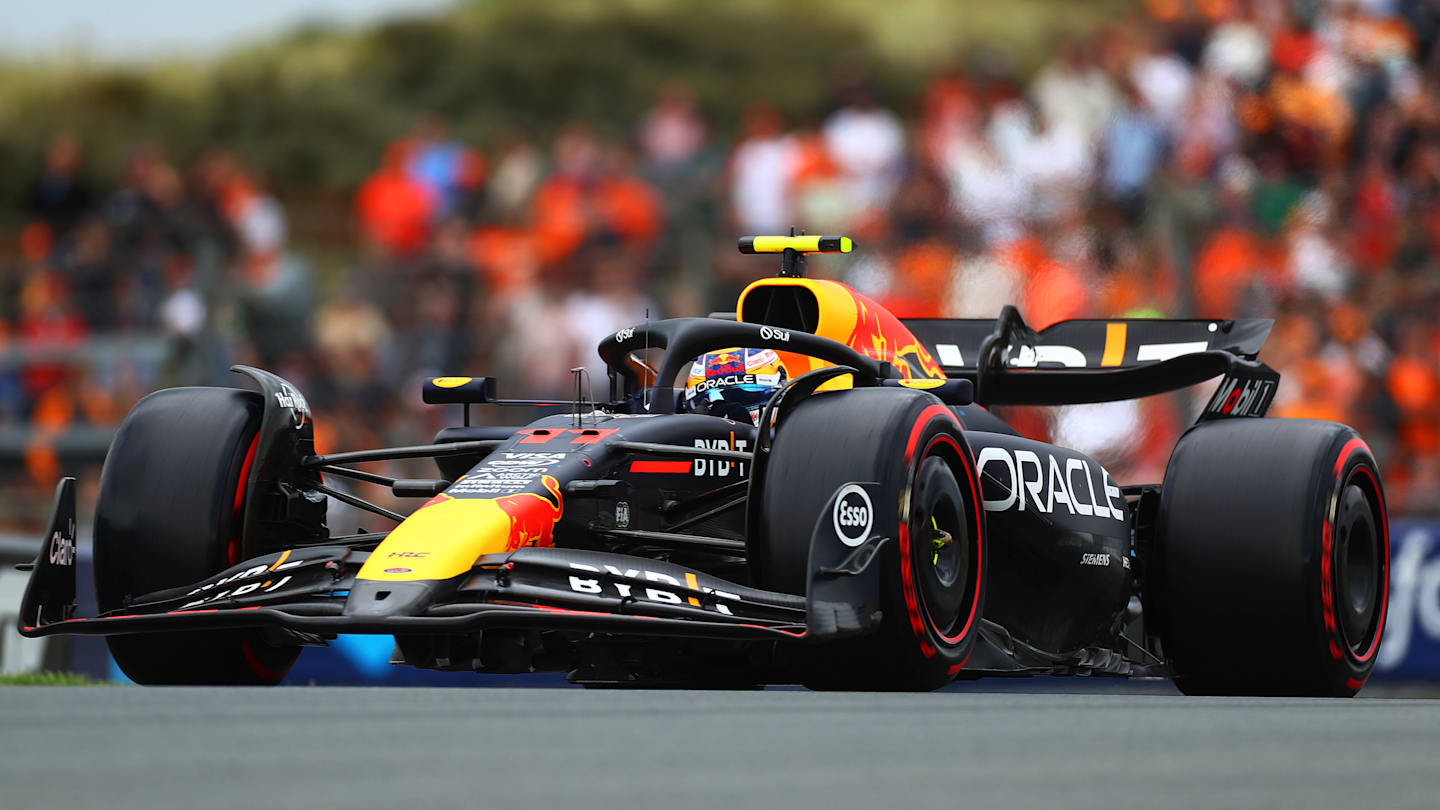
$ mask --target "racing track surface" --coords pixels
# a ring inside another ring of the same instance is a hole
[[[0,806],[7,810],[61,808],[327,808],[368,807],[565,808],[726,807],[840,808],[863,807],[1435,807],[1440,798],[1440,701],[1199,699],[1150,694],[1021,694],[978,690],[985,684],[925,695],[822,694],[776,690],[746,693],[638,692],[526,689],[186,689],[9,687],[0,690]]]

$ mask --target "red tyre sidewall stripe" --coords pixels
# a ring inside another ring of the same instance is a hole
[[[238,564],[241,551],[243,508],[248,481],[257,451],[260,432],[258,428],[249,445],[243,462],[232,505],[232,515],[234,531],[227,545],[227,556],[230,566]],[[250,640],[243,640],[240,645],[240,651],[243,659],[257,677],[262,680],[273,683],[282,679],[285,673],[272,669],[261,660]]]
[[[1363,654],[1357,655],[1345,643],[1343,652],[1337,640],[1346,641],[1340,633],[1335,613],[1332,552],[1334,543],[1332,519],[1327,515],[1322,525],[1321,580],[1322,612],[1331,658],[1342,661],[1347,651],[1357,663],[1367,663],[1376,652],[1383,633],[1388,607],[1388,596],[1390,548],[1388,521],[1383,496],[1374,473],[1367,466],[1356,466],[1343,481],[1341,476],[1350,457],[1357,449],[1362,449],[1373,458],[1367,444],[1358,437],[1349,440],[1341,449],[1334,467],[1336,504],[1344,488],[1357,473],[1363,473],[1370,481],[1379,508],[1382,533],[1383,564],[1381,568],[1381,598],[1380,615],[1374,635],[1368,648]]]
[[[927,407],[921,412],[913,426],[907,442],[904,458],[907,467],[914,458],[915,451],[920,435],[931,420],[937,416],[947,418],[953,423],[954,421],[948,408],[938,403]]]
[[[258,678],[272,683],[277,682],[284,677],[285,672],[273,670],[263,662],[253,648],[251,641],[247,640],[241,642],[240,648],[243,658]]]
[[[232,566],[238,564],[241,551],[242,528],[241,523],[243,517],[242,510],[249,477],[257,450],[260,432],[257,428],[256,433],[249,445],[242,466],[233,500],[232,513],[232,520],[234,524],[234,532],[227,544],[227,563]]]
[[[1382,547],[1383,561],[1381,579],[1381,593],[1380,614],[1374,635],[1367,650],[1363,654],[1356,657],[1357,662],[1367,663],[1376,653],[1384,631],[1388,606],[1388,586],[1390,578],[1390,543],[1387,517],[1383,498],[1375,475],[1368,467],[1357,466],[1351,475],[1362,473],[1369,479],[1378,501],[1382,532]]]
[[[926,658],[934,657],[935,650],[925,637],[924,628],[928,624],[939,638],[951,645],[959,643],[970,630],[977,616],[983,557],[983,519],[979,509],[980,504],[974,472],[969,464],[962,464],[965,470],[970,491],[976,530],[975,585],[971,608],[965,626],[954,636],[945,636],[932,621],[927,622],[928,609],[922,614],[919,591],[914,579],[908,522],[901,521],[898,530],[902,589],[912,631],[920,641],[921,651]],[[936,418],[944,418],[955,423],[949,409],[942,405],[932,405],[923,410],[912,428],[905,451],[905,461],[908,470],[915,457],[915,449],[924,430]],[[942,442],[949,444],[962,460],[967,457],[964,450],[949,436],[943,434],[933,438],[924,451],[922,458],[928,456],[931,448]]]

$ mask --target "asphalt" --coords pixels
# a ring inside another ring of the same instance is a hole
[[[1434,808],[1440,800],[1440,700],[1203,699],[1151,694],[1024,694],[973,690],[914,695],[776,691],[726,693],[510,689],[289,688],[263,689],[164,689],[117,687],[0,687],[0,808],[394,808],[794,808],[1185,807]]]

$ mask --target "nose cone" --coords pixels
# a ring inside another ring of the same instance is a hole
[[[359,572],[357,579],[396,582],[447,579],[467,572],[480,555],[505,551],[509,545],[510,519],[491,499],[459,499],[441,495],[416,511],[393,531],[370,556]]]
[[[548,547],[554,544],[554,527],[563,514],[563,499],[556,479],[547,475],[542,478],[543,494],[525,492],[494,498],[456,497],[443,493],[430,500],[397,527],[370,556],[357,576],[357,588],[361,581],[404,582],[450,579],[468,572],[478,558],[484,555],[511,551],[524,547]],[[463,480],[451,489],[455,491],[463,487]]]
[[[421,615],[434,601],[436,582],[378,582],[357,580],[353,586],[344,606],[344,615],[348,617],[376,617]]]

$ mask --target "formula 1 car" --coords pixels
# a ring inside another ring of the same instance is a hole
[[[794,682],[818,689],[932,690],[961,677],[1040,675],[1170,676],[1188,694],[1354,695],[1373,669],[1385,619],[1389,561],[1386,513],[1375,457],[1351,427],[1320,421],[1264,418],[1280,376],[1257,359],[1270,320],[1073,320],[1034,332],[1010,306],[995,320],[901,320],[845,284],[804,277],[806,254],[852,250],[848,237],[798,236],[742,238],[741,252],[781,254],[781,275],[749,284],[733,313],[656,321],[621,330],[598,346],[610,377],[608,398],[592,404],[581,389],[569,404],[498,399],[493,378],[439,377],[424,383],[424,401],[462,406],[465,423],[441,430],[431,445],[315,454],[311,408],[293,384],[259,369],[235,366],[250,387],[163,389],[139,401],[118,430],[103,469],[93,526],[98,617],[75,617],[75,481],[60,482],[52,523],[22,603],[21,634],[104,634],[121,669],[138,683],[278,683],[304,648],[346,633],[393,634],[397,665],[482,672],[561,671],[579,685],[738,688]],[[987,406],[1091,403],[1159,394],[1218,377],[1222,381],[1196,422],[1177,442],[1162,483],[1120,485],[1091,457],[1021,436]],[[675,384],[694,359],[731,346],[773,351],[789,374],[751,415],[697,412]],[[563,410],[522,427],[470,426],[471,406],[558,405]],[[399,523],[389,532],[332,533],[325,522],[330,497]],[[340,477],[425,501],[407,518],[333,485]],[[437,478],[395,480],[353,464],[433,457]]]

